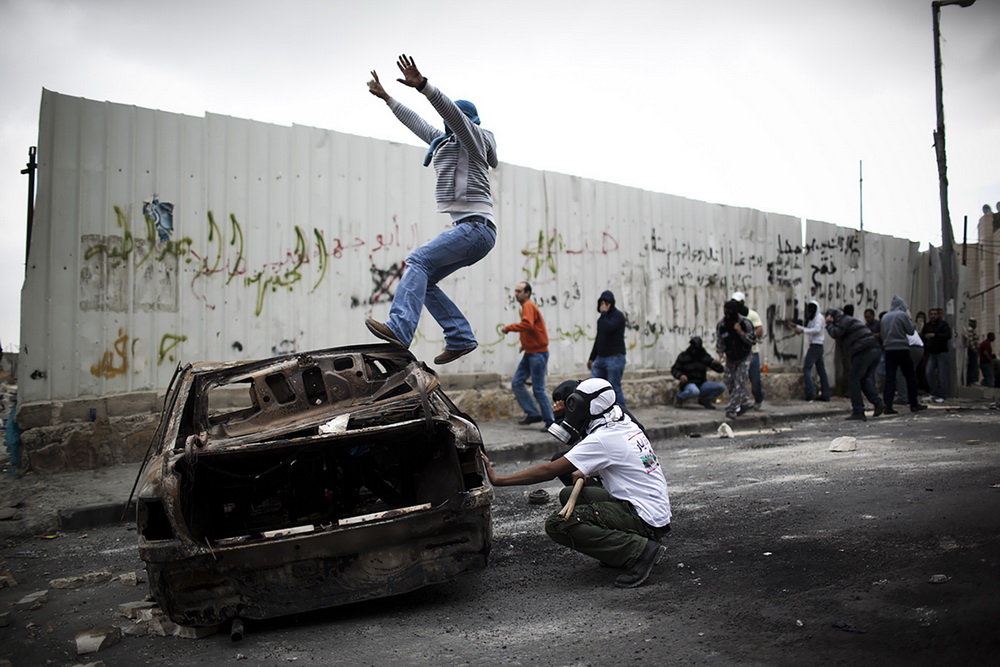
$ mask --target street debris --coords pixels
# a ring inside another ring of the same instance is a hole
[[[114,579],[128,586],[135,586],[144,581],[145,580],[140,579],[137,572],[131,571],[133,572],[127,572],[117,576]]]
[[[968,445],[978,445],[982,444],[982,441],[978,439],[971,439],[966,441],[967,446]]]
[[[77,654],[82,655],[97,652],[116,644],[121,640],[122,630],[116,626],[106,625],[104,626],[96,626],[78,633],[75,638]]]
[[[833,440],[828,451],[835,452],[845,452],[856,451],[857,447],[857,441],[856,437],[850,436],[841,436]]]
[[[73,577],[52,579],[49,583],[50,587],[56,589],[74,589],[89,585],[106,582],[112,580],[112,574],[107,571],[99,571]]]
[[[0,589],[8,587],[12,587],[17,585],[16,581],[9,571],[2,571],[0,574]]]
[[[929,583],[936,584],[940,584],[947,583],[951,579],[948,575],[940,574],[935,574],[930,577]]]
[[[550,494],[544,489],[534,489],[528,495],[528,501],[530,504],[541,505],[547,504],[550,499]]]
[[[934,609],[923,607],[919,607],[914,610],[916,613],[918,625],[921,627],[929,627],[938,620],[938,613]]]
[[[859,628],[842,620],[838,620],[837,622],[833,623],[832,627],[842,630],[846,632],[864,634],[868,631],[860,629]]]
[[[734,433],[731,427],[726,423],[722,423],[718,428],[717,432],[720,438],[734,438]]]
[[[216,634],[220,625],[197,627],[179,625],[171,621],[156,603],[138,602],[119,605],[119,612],[129,618],[134,619],[133,623],[122,628],[124,635],[132,637],[153,636],[173,636],[189,639],[199,639]]]
[[[27,608],[30,610],[38,610],[42,605],[48,601],[48,590],[41,590],[25,596],[19,601],[16,603],[16,607]]]

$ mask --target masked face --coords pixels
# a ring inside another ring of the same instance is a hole
[[[585,435],[587,427],[592,420],[611,409],[615,402],[614,390],[606,380],[595,378],[591,378],[580,383],[577,387],[565,400],[564,416],[562,422],[552,424],[549,428],[549,433],[565,444],[572,446]]]

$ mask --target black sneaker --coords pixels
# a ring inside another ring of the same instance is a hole
[[[666,548],[654,540],[648,540],[642,553],[628,572],[618,576],[615,581],[615,586],[625,588],[632,588],[641,585],[648,577],[652,569],[666,552]]]
[[[716,407],[713,403],[709,402],[705,402],[699,401],[699,403],[703,408],[708,409],[714,410],[717,408]]]
[[[899,414],[898,411],[892,408],[885,408],[884,410],[884,414],[889,415],[895,415]]]
[[[866,421],[866,415],[863,413],[851,413],[845,420],[851,420]]]
[[[880,416],[886,412],[886,407],[884,403],[880,403],[875,406],[873,416],[876,417]]]
[[[918,412],[927,409],[928,406],[925,404],[917,404],[915,405],[911,405],[910,407],[910,411],[913,412]]]
[[[541,422],[543,417],[539,416],[525,416],[522,420],[518,421],[518,425],[528,425]]]

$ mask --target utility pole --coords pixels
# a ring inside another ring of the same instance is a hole
[[[956,331],[957,297],[957,288],[955,280],[957,269],[955,262],[954,241],[948,204],[948,188],[945,142],[945,135],[941,65],[940,32],[940,7],[956,4],[962,7],[970,7],[976,0],[935,0],[932,4],[934,47],[935,81],[937,126],[933,134],[938,167],[942,233],[941,246],[941,258],[943,283],[944,315],[953,332]],[[949,387],[957,388],[957,370],[954,363],[949,363]],[[954,362],[954,354],[950,359]]]
[[[25,272],[27,269],[27,264],[30,251],[30,246],[33,226],[34,208],[35,180],[35,176],[38,166],[36,159],[37,148],[32,145],[29,149],[29,160],[25,168],[19,173],[28,175],[27,227],[25,259]]]
[[[863,161],[859,159],[859,227],[861,231],[864,231],[863,220]]]

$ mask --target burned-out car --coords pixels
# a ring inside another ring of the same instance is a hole
[[[166,395],[162,419],[137,484],[136,509],[140,549],[155,600],[175,623],[201,627],[239,618],[260,619],[401,593],[485,567],[492,540],[491,507],[493,495],[478,452],[482,445],[479,427],[444,394],[436,374],[404,349],[388,345],[366,345],[282,356],[262,361],[194,364],[178,370]]]

